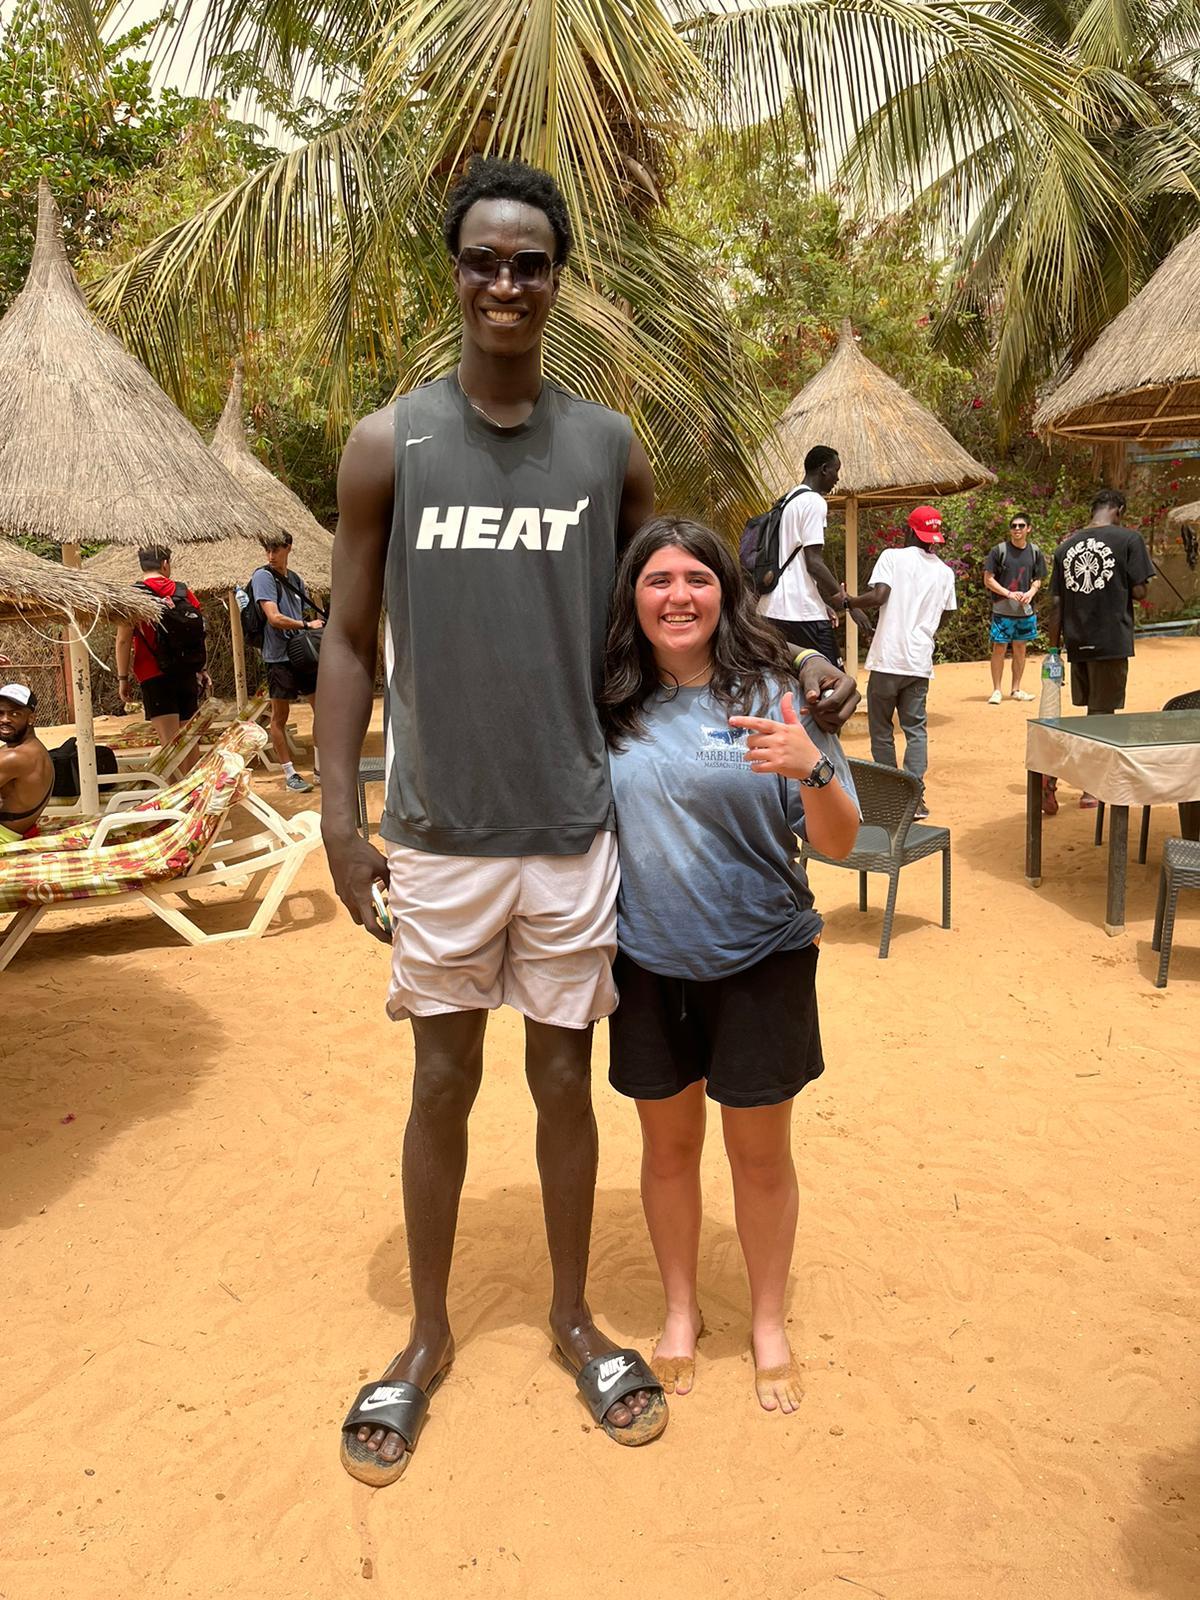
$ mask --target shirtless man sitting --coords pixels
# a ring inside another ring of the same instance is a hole
[[[51,797],[54,775],[52,759],[34,731],[36,696],[26,685],[10,683],[0,687],[0,847],[35,835],[40,817]]]

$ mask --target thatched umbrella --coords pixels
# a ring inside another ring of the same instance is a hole
[[[1077,440],[1103,443],[1127,440],[1166,443],[1200,432],[1200,229],[1177,246],[1139,292],[1098,337],[1070,376],[1039,405],[1033,422],[1039,431]]]
[[[125,544],[177,543],[264,532],[264,512],[207,450],[202,439],[145,370],[89,313],[64,251],[58,210],[44,180],[39,189],[37,240],[28,279],[0,322],[0,533],[31,534],[63,545],[65,566],[79,566],[79,544],[100,538]],[[69,640],[80,758],[82,803],[89,810],[98,807],[88,656],[74,629]]]
[[[36,556],[8,540],[0,538],[0,621],[57,622],[64,617],[89,623],[97,618],[134,623],[155,621],[161,609],[161,603],[145,592],[116,585],[91,574],[75,571]]]
[[[291,559],[311,592],[328,592],[331,585],[333,538],[311,515],[300,499],[257,460],[248,447],[243,419],[243,362],[237,359],[231,389],[210,449],[261,506],[273,525],[282,525],[294,537]],[[199,596],[225,596],[230,622],[238,709],[246,704],[245,648],[235,586],[247,583],[255,568],[264,564],[264,548],[255,539],[235,538],[191,546],[177,559],[178,576]],[[114,546],[87,560],[87,570],[115,582],[137,583],[141,575],[134,551]]]
[[[846,582],[852,593],[858,590],[858,506],[862,504],[886,506],[963,492],[995,481],[992,472],[969,455],[929,410],[862,354],[846,318],[834,354],[785,409],[761,461],[764,480],[776,496],[802,481],[804,456],[817,443],[837,448],[842,464],[838,487],[830,502],[845,508]],[[855,623],[847,617],[847,666],[857,671],[858,641]]]

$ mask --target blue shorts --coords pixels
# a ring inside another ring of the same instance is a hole
[[[1038,635],[1037,619],[1035,615],[1021,616],[1010,616],[993,614],[990,630],[990,638],[993,643],[1007,645],[1013,642],[1028,642],[1036,640]]]

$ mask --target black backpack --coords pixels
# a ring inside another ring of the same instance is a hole
[[[175,581],[171,596],[160,596],[146,583],[135,584],[164,603],[160,617],[153,625],[153,638],[145,640],[162,674],[177,675],[202,672],[206,664],[205,624],[202,611],[189,598],[186,585]]]
[[[240,609],[241,624],[245,642],[253,648],[261,651],[265,639],[266,621],[260,602],[253,592],[253,579],[257,572],[271,570],[266,567],[259,567],[245,584],[239,587],[237,598]]]
[[[787,504],[799,494],[812,491],[810,486],[802,484],[782,496],[764,513],[747,521],[739,543],[739,555],[749,587],[758,595],[768,594],[776,588],[784,572],[801,551],[799,544],[780,567],[779,562],[779,546],[782,515]]]
[[[52,796],[56,798],[74,798],[80,794],[80,775],[76,736],[72,736],[59,746],[49,751],[54,773]],[[99,743],[95,747],[97,774],[116,774],[119,768],[115,753],[110,747]]]

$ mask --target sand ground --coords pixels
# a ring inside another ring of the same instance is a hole
[[[337,1462],[338,1425],[350,1396],[403,1343],[409,1302],[397,1159],[410,1082],[411,1034],[382,1013],[386,955],[342,916],[317,855],[291,898],[291,919],[260,942],[187,950],[156,920],[132,913],[52,916],[0,979],[0,1217],[5,1295],[0,1484],[0,1594],[6,1600],[162,1596],[684,1596],[996,1600],[1200,1595],[1200,1453],[1196,1130],[1200,1091],[1200,905],[1183,903],[1170,988],[1154,990],[1149,939],[1161,841],[1173,819],[1156,814],[1149,865],[1131,867],[1127,934],[1103,934],[1104,856],[1090,845],[1092,817],[1069,806],[1046,828],[1045,885],[1035,893],[1022,880],[1025,707],[988,708],[985,666],[941,669],[930,694],[934,817],[954,830],[954,931],[939,928],[936,860],[905,872],[891,959],[876,960],[881,889],[860,917],[851,874],[813,869],[827,928],[819,980],[828,1071],[798,1102],[794,1139],[803,1195],[791,1314],[808,1396],[791,1421],[756,1410],[746,1349],[746,1298],[719,1132],[709,1130],[701,1293],[709,1327],[694,1394],[675,1403],[666,1437],[646,1451],[621,1451],[594,1429],[549,1352],[543,1321],[548,1277],[516,1015],[494,1017],[463,1205],[452,1301],[460,1352],[404,1482],[376,1495],[349,1480]],[[639,1208],[635,1116],[606,1086],[604,1029],[595,1048],[602,1148],[590,1297],[607,1329],[646,1348],[657,1330],[658,1288]],[[1200,682],[1200,644],[1157,640],[1138,652],[1131,710]],[[866,754],[866,726],[857,718],[847,744]]]

